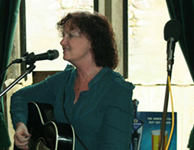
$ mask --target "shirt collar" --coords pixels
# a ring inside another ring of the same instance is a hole
[[[93,85],[101,79],[107,72],[111,71],[112,70],[108,67],[104,67],[97,73],[99,74],[96,74],[94,78],[89,82],[89,88],[93,87],[91,86]],[[71,75],[74,79],[74,81],[77,75],[77,70],[78,69],[74,68],[71,73]],[[67,66],[69,67],[72,69],[73,66],[70,67],[71,66]]]

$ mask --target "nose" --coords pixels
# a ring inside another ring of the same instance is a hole
[[[60,42],[60,45],[63,45],[63,38]]]
[[[61,45],[63,45],[67,44],[67,40],[64,36],[60,42]]]

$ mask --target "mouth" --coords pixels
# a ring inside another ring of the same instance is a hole
[[[62,50],[66,51],[70,50],[70,48],[65,48]]]

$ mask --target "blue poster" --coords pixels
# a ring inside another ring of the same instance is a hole
[[[133,126],[132,142],[131,146],[132,144],[131,150],[153,150],[157,149],[153,147],[157,147],[159,146],[155,144],[159,142],[158,141],[157,135],[159,138],[160,133],[162,118],[162,112],[136,112],[135,115]],[[174,113],[174,128],[173,133],[170,144],[168,150],[176,150],[177,148],[177,113]],[[165,131],[165,142],[167,142],[168,141],[171,130],[172,120],[172,113],[167,113]]]

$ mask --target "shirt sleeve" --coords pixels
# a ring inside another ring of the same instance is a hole
[[[65,79],[67,78],[68,73],[63,71],[58,73],[57,73],[54,75],[47,78],[43,81],[39,83],[32,85],[26,87],[21,89],[12,95],[11,100],[11,107],[10,111],[14,128],[15,128],[15,126],[18,122],[22,122],[25,124],[27,124],[28,114],[28,103],[33,101],[36,102],[45,103],[54,104],[57,95],[59,91],[62,87],[60,86],[64,86]]]
[[[124,92],[120,92],[120,94],[116,96],[115,95],[111,97],[112,101],[112,103],[106,107],[103,124],[102,141],[99,150],[129,150],[131,141],[132,124],[133,120],[133,111],[132,94],[132,90],[131,90]]]

